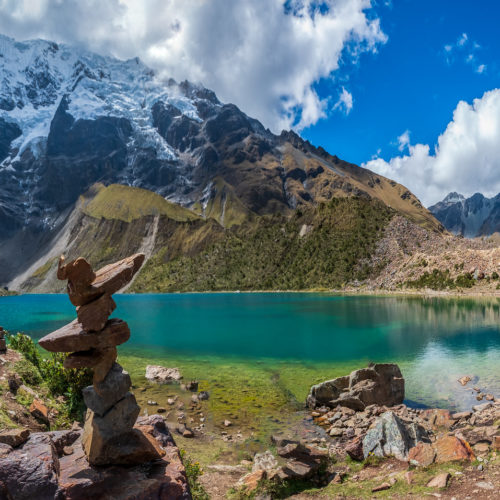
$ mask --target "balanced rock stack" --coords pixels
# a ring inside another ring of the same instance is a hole
[[[151,437],[134,428],[140,409],[133,394],[129,392],[131,384],[130,375],[116,362],[117,354],[116,347],[129,339],[130,331],[127,323],[119,319],[108,319],[116,306],[112,295],[130,282],[144,261],[144,254],[136,254],[94,272],[88,262],[82,258],[66,263],[63,255],[59,260],[57,279],[68,280],[67,289],[70,300],[77,310],[77,319],[40,340],[39,344],[48,351],[70,353],[63,364],[66,369],[89,367],[94,370],[93,385],[83,389],[84,401],[88,408],[86,415],[82,443],[90,465],[135,464],[150,461],[165,454]]]
[[[6,353],[7,347],[6,348],[5,332],[3,328],[4,327],[0,327],[0,354],[2,354]]]

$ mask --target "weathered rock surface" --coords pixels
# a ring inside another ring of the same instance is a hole
[[[149,380],[156,383],[163,384],[177,383],[183,378],[178,368],[168,368],[158,365],[148,365],[146,368],[146,372],[145,377]]]
[[[372,454],[376,456],[383,457],[393,456],[398,459],[406,461],[410,450],[419,442],[430,442],[426,430],[417,424],[406,424],[390,410],[381,415],[376,422],[374,427],[368,431],[363,440],[363,453],[365,458]]]
[[[25,500],[53,500],[57,498],[58,484],[59,462],[54,444],[48,435],[39,434],[32,437],[20,448],[14,450],[0,460],[0,482],[4,484],[8,499]]]
[[[77,307],[77,312],[78,320],[84,330],[89,331],[99,331],[104,328],[109,317],[116,307],[116,304],[113,299],[109,294],[103,294],[100,298],[85,305]]]
[[[0,498],[20,500],[64,500],[87,500],[91,499],[108,500],[187,500],[191,498],[184,467],[181,461],[179,451],[162,418],[158,415],[141,418],[141,429],[150,429],[155,435],[138,430],[133,434],[139,434],[162,453],[162,458],[136,466],[120,466],[94,467],[89,464],[83,450],[79,431],[58,431],[32,434],[27,442],[19,449],[0,451],[0,487]],[[64,447],[72,447],[72,454],[64,455]]]
[[[130,282],[143,263],[145,258],[144,254],[136,254],[104,267],[94,274],[90,265],[83,259],[78,259],[69,263],[65,263],[63,256],[59,262],[58,277],[60,280],[68,279],[68,285],[67,289],[70,300],[74,306],[83,306],[97,299],[105,294],[111,295],[118,291]]]
[[[89,386],[82,390],[86,406],[99,416],[103,416],[108,410],[126,395],[131,385],[131,380],[129,374],[119,364],[115,363],[102,382],[98,383],[96,387]]]
[[[420,442],[415,446],[409,450],[408,459],[411,464],[423,467],[429,466],[433,463],[436,456],[436,452],[433,446],[429,443]]]
[[[446,472],[439,474],[433,478],[427,483],[427,487],[440,488],[445,488],[447,485],[448,481],[450,477],[450,474]]]
[[[14,448],[21,445],[27,441],[30,435],[30,431],[27,429],[17,428],[19,429],[6,429],[0,431],[0,443],[8,445]]]
[[[348,376],[341,377],[315,385],[311,389],[307,399],[308,408],[314,408],[324,405],[329,407],[344,406],[360,412],[367,406],[374,404],[392,406],[402,403],[404,399],[404,380],[397,364],[373,364],[366,368],[354,371]]]
[[[40,421],[46,424],[49,424],[49,417],[48,408],[44,405],[42,401],[35,399],[30,406],[29,410],[31,415]]]
[[[453,461],[466,461],[473,460],[475,457],[474,453],[469,444],[465,441],[455,436],[443,436],[434,442],[434,447],[436,451],[436,463],[443,463]]]
[[[45,349],[51,352],[63,352],[86,351],[97,348],[114,347],[122,344],[128,340],[130,336],[130,331],[127,323],[119,319],[112,319],[107,321],[104,329],[99,332],[86,332],[82,327],[80,323],[76,320],[56,331],[40,339],[39,344]]]

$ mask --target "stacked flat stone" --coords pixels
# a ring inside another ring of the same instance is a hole
[[[60,259],[57,276],[60,280],[68,280],[67,290],[71,303],[76,306],[77,318],[69,324],[41,339],[38,343],[48,351],[70,353],[63,364],[66,369],[89,367],[93,369],[93,385],[83,389],[84,401],[88,408],[86,415],[82,443],[90,465],[137,464],[161,457],[164,453],[154,440],[133,427],[139,414],[140,409],[133,394],[129,390],[131,386],[130,375],[116,362],[118,346],[129,340],[130,332],[127,323],[119,319],[108,319],[116,306],[112,295],[130,282],[144,261],[144,254],[136,254],[94,272],[88,262],[82,258],[66,263],[63,255]]]
[[[7,350],[5,336],[5,332],[3,328],[4,327],[0,327],[0,354],[2,354],[6,353]]]

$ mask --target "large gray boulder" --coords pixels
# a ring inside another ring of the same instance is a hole
[[[354,371],[348,376],[341,377],[312,386],[306,402],[309,408],[315,408],[319,406],[328,406],[332,408],[339,406],[347,407],[357,411],[362,411],[365,407],[373,404],[389,406],[393,406],[402,403],[404,399],[404,379],[397,364],[371,364],[366,368]]]
[[[391,411],[382,414],[375,423],[374,427],[368,431],[363,440],[363,452],[364,458],[373,455],[380,457],[387,457],[391,456],[403,461],[407,461],[409,451],[419,442],[429,443],[430,441],[426,430],[420,425],[413,423],[406,423]]]

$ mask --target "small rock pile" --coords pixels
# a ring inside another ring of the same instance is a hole
[[[247,494],[253,492],[264,479],[272,482],[278,482],[307,479],[318,484],[325,484],[333,478],[325,477],[328,473],[326,468],[329,458],[329,454],[327,449],[307,445],[303,443],[278,436],[273,436],[272,440],[276,447],[277,454],[284,463],[280,464],[270,451],[256,454],[253,460],[252,471],[241,478],[238,485],[244,487]]]
[[[4,328],[0,326],[0,354],[3,354],[7,352],[6,342],[5,337],[5,332]]]
[[[349,406],[359,407],[361,403],[372,400],[372,394],[367,394],[360,390],[358,379],[366,370],[359,370],[348,376],[326,382],[312,387],[308,400],[310,406],[312,401],[324,401],[323,405],[314,408],[311,414],[314,422],[323,428],[330,437],[329,451],[332,455],[343,456],[347,455],[356,460],[362,460],[370,455],[382,457],[392,456],[402,461],[406,461],[418,466],[427,466],[435,462],[440,463],[457,460],[472,460],[477,456],[500,450],[500,401],[492,397],[492,401],[474,406],[471,411],[453,413],[444,409],[414,409],[402,404],[390,407],[380,404],[371,404],[358,411],[341,403],[346,400]],[[372,390],[387,394],[386,401],[394,400],[389,385],[384,389],[370,383]],[[472,378],[458,380],[462,385],[466,385]],[[400,397],[399,389],[396,384],[396,394]]]
[[[108,319],[116,305],[111,295],[129,283],[144,261],[144,254],[136,254],[107,266],[95,273],[89,263],[82,258],[66,263],[63,256],[59,262],[57,277],[62,280],[68,280],[67,290],[71,303],[77,307],[77,320],[40,339],[39,344],[50,352],[70,352],[64,363],[64,368],[93,368],[93,385],[83,389],[84,402],[88,406],[82,439],[82,444],[90,464],[95,465],[121,464],[126,465],[142,463],[164,456],[164,451],[148,435],[133,427],[140,410],[133,394],[128,391],[131,386],[130,375],[116,362],[117,354],[116,347],[129,339],[130,331],[127,324],[119,319]]]

